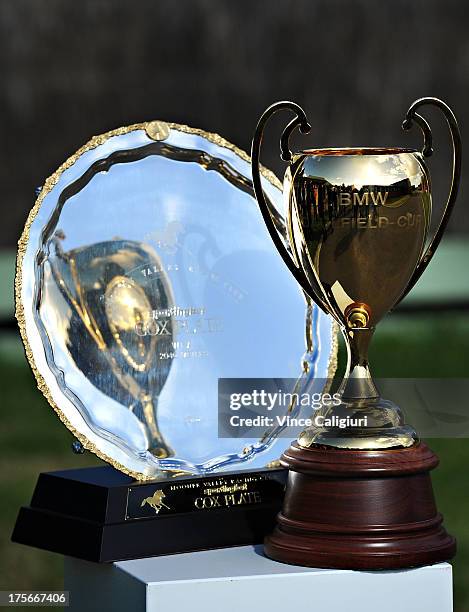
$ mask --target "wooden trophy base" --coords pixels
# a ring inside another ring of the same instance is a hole
[[[451,559],[456,553],[456,540],[446,532],[442,524],[442,516],[437,512],[429,472],[438,465],[438,457],[422,442],[409,448],[386,450],[346,450],[321,447],[302,448],[295,442],[282,456],[281,464],[290,469],[284,503],[274,532],[265,539],[265,554],[272,559],[287,563],[314,567],[364,570],[404,568],[431,564]]]

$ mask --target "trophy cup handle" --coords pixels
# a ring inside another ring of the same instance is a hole
[[[453,147],[453,156],[452,179],[449,196],[441,220],[432,240],[424,253],[399,301],[403,299],[413,287],[419,279],[431,260],[441,240],[452,212],[457,196],[460,182],[462,147],[460,133],[455,115],[447,104],[438,98],[430,97],[425,97],[417,100],[411,105],[402,124],[402,128],[406,131],[410,130],[414,121],[420,128],[424,137],[424,146],[422,150],[422,156],[429,157],[433,153],[431,128],[427,122],[416,110],[423,105],[433,105],[440,109],[445,116],[451,135]]]
[[[262,186],[260,168],[260,152],[265,126],[269,119],[277,112],[283,110],[291,110],[296,116],[283,130],[280,140],[280,155],[282,160],[288,162],[292,160],[292,154],[289,148],[289,140],[293,131],[298,127],[302,133],[308,133],[311,127],[302,108],[295,103],[287,101],[280,101],[269,106],[259,119],[253,138],[251,152],[252,179],[255,195],[265,223],[274,244],[288,268],[307,296],[316,301],[323,308],[323,301],[313,290],[304,273],[291,256],[277,230]]]

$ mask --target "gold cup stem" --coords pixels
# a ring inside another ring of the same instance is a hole
[[[369,366],[368,354],[369,346],[375,330],[374,326],[367,328],[342,328],[347,348],[347,367],[345,376],[339,390],[343,398],[358,399],[374,398],[379,397],[379,393],[373,381]]]

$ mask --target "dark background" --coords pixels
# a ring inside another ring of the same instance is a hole
[[[429,95],[441,97],[454,108],[464,136],[469,134],[467,117],[469,106],[469,12],[463,0],[352,1],[338,0],[139,0],[135,2],[120,0],[2,0],[0,4],[0,62],[1,72],[0,115],[3,150],[1,173],[3,207],[0,228],[0,248],[13,247],[19,236],[36,187],[91,136],[117,127],[158,117],[217,132],[247,150],[257,118],[269,103],[286,97],[304,105],[314,128],[305,142],[315,146],[394,145],[421,147],[417,128],[413,135],[401,133],[400,126],[404,113],[414,98]],[[428,114],[435,131],[435,159],[431,161],[436,206],[441,208],[450,175],[449,136],[442,130],[442,118]],[[464,178],[461,197],[451,224],[451,231],[469,231],[469,212],[463,201],[468,181]],[[280,171],[275,140],[281,124],[271,126],[273,135],[265,152],[265,163]]]

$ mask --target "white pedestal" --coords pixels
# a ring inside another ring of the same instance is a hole
[[[70,558],[65,559],[65,589],[70,591],[71,612],[197,612],[237,612],[248,610],[255,612],[283,612],[296,609],[311,612],[402,612],[452,612],[452,567],[446,563],[409,570],[362,572],[305,568],[278,563],[263,557],[262,546],[215,550],[120,562],[101,565]]]

